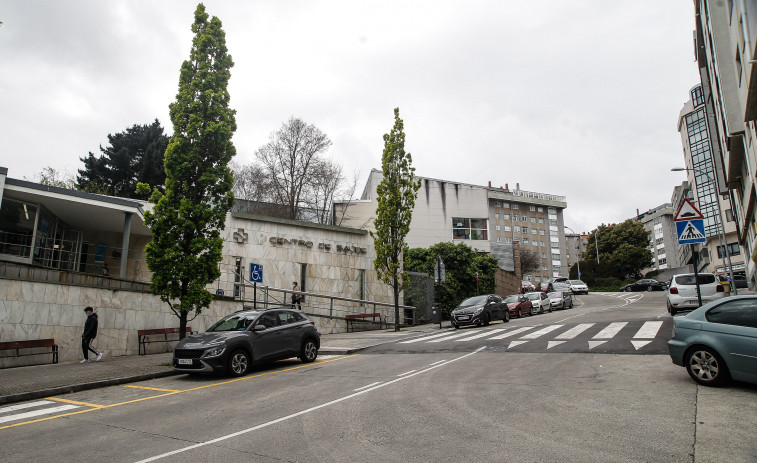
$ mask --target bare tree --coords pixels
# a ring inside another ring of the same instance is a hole
[[[526,249],[520,249],[520,265],[521,275],[530,274],[534,272],[539,269],[540,263],[540,259],[536,253],[530,250]]]
[[[233,172],[234,179],[232,191],[236,199],[252,201],[269,201],[272,199],[270,194],[271,186],[271,182],[263,168],[259,165],[251,163],[249,164],[241,164],[234,162],[229,164]]]
[[[319,155],[325,152],[332,144],[331,140],[315,126],[307,124],[299,118],[291,117],[280,129],[272,134],[268,143],[257,150],[255,154],[262,164],[265,173],[271,181],[271,190],[274,202],[287,206],[291,218],[297,218],[299,209],[307,204],[303,200],[308,191],[308,187],[313,177],[313,168],[319,164]]]
[[[311,174],[309,179],[306,184],[307,190],[304,196],[303,201],[310,210],[316,222],[324,224],[329,223],[331,208],[335,195],[344,182],[344,178],[342,174],[342,166],[329,160],[316,158],[311,166]]]

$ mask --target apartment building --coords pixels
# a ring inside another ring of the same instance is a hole
[[[648,249],[652,252],[653,260],[652,266],[642,271],[643,274],[653,270],[664,270],[668,268],[675,268],[680,266],[678,258],[676,227],[673,219],[675,212],[671,203],[666,203],[642,213],[636,215],[636,220],[641,222],[648,234],[650,243]]]

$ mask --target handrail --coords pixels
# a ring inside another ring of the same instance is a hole
[[[394,303],[387,303],[369,300],[358,299],[326,295],[319,293],[315,293],[303,291],[296,291],[289,289],[278,288],[261,285],[257,287],[262,290],[277,291],[289,294],[296,294],[336,300],[350,302],[369,304],[377,306],[395,307]],[[413,306],[408,306],[399,304],[399,308],[412,309],[416,308]],[[253,287],[253,284],[244,283],[244,287]]]

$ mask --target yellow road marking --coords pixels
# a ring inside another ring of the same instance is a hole
[[[141,389],[151,390],[165,392],[184,392],[181,390],[176,390],[160,388],[149,387],[143,386],[125,385],[124,387],[130,388]]]
[[[167,396],[228,384],[240,381],[253,379],[277,373],[282,373],[312,366],[336,361],[357,356],[360,354],[355,354],[314,363],[311,363],[281,370],[267,372],[256,375],[243,377],[232,380],[215,383],[179,391],[168,392],[148,397],[107,405],[101,405],[87,404],[83,402],[77,402],[92,407],[88,409],[22,422],[17,423],[4,426],[0,426],[0,430],[11,428],[24,425],[47,421],[60,418],[120,406]],[[64,399],[49,398],[55,400],[77,404],[78,403]],[[148,390],[153,388],[144,388]]]
[[[78,405],[96,408],[100,408],[103,407],[102,405],[85,402],[75,401],[61,398],[53,397],[48,397],[44,400],[49,400]]]

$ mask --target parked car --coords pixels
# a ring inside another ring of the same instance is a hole
[[[499,296],[490,294],[486,295],[475,296],[464,300],[451,312],[451,323],[456,329],[463,325],[469,325],[474,324],[478,326],[487,325],[493,320],[500,319],[508,323],[510,319],[510,312],[507,306]]]
[[[538,286],[538,290],[542,292],[550,292],[554,290],[553,283],[549,282],[541,282]]]
[[[674,317],[673,337],[668,343],[669,352],[674,364],[685,367],[693,380],[702,385],[711,386],[723,385],[731,379],[757,384],[757,312],[757,296],[733,296],[708,303],[684,316]]]
[[[640,291],[664,291],[664,284],[656,280],[652,279],[642,279],[633,283],[626,285],[619,290],[625,292]]]
[[[528,281],[522,281],[522,291],[523,293],[530,292],[534,291],[536,288],[534,284]]]
[[[537,295],[542,293],[533,293],[526,295],[512,295],[505,298],[504,302],[507,306],[511,317],[516,317],[521,318],[527,314],[531,314],[533,310],[533,305],[529,297],[533,294]]]
[[[673,276],[667,297],[667,309],[670,314],[674,315],[682,311],[695,309],[699,307],[695,274],[691,273],[689,274],[681,274]],[[703,304],[725,297],[724,287],[719,281],[713,273],[700,273],[698,277],[700,293]]]
[[[544,313],[545,310],[551,312],[551,304],[546,292],[536,292],[525,295],[527,296],[532,305],[532,309],[531,314]]]
[[[569,285],[563,282],[557,282],[553,284],[553,290],[551,291],[560,291],[565,292],[571,295],[572,297],[573,293],[572,290]]]
[[[551,308],[551,310],[573,308],[573,303],[572,296],[568,293],[564,291],[555,291],[547,294],[549,299]]]
[[[570,288],[574,294],[589,294],[588,285],[581,280],[568,280],[567,284]]]
[[[555,277],[549,279],[548,282],[552,283],[563,282],[567,282],[569,279],[566,277]]]
[[[735,283],[734,286],[738,289],[744,288],[748,288],[748,284],[746,276],[742,275],[734,274],[733,277]],[[721,283],[728,281],[729,275],[721,275],[720,278]]]
[[[247,373],[252,363],[298,357],[305,363],[313,362],[317,357],[320,344],[320,335],[313,323],[302,312],[286,308],[279,308],[262,311],[254,310],[239,311],[223,318],[210,327],[206,332],[191,335],[178,342],[174,349],[173,364],[175,370],[186,373],[227,372],[233,376],[242,376]]]

